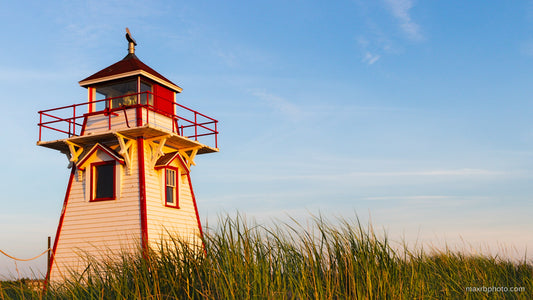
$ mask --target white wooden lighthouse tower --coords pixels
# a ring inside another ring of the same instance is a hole
[[[88,254],[96,258],[108,256],[110,252],[130,251],[152,246],[173,236],[195,245],[201,245],[202,230],[189,174],[196,155],[217,152],[217,124],[216,120],[177,103],[174,98],[182,89],[141,61],[135,54],[136,43],[128,30],[126,35],[129,45],[127,57],[82,80],[79,85],[88,89],[88,102],[40,111],[39,138],[37,145],[57,150],[67,155],[71,171],[54,244],[49,273],[50,281],[60,281],[72,271],[82,272],[87,266],[83,256]]]

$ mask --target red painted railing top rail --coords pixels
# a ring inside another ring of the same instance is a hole
[[[43,141],[43,133],[50,133],[58,135],[65,135],[69,137],[82,135],[84,117],[102,114],[109,118],[109,128],[111,128],[112,117],[117,115],[126,109],[139,107],[145,109],[146,115],[137,117],[142,119],[142,125],[150,124],[149,112],[155,112],[172,119],[172,131],[177,134],[197,141],[201,137],[212,136],[214,139],[212,146],[218,148],[217,134],[218,136],[217,125],[218,121],[203,114],[168,99],[163,98],[150,92],[142,92],[144,93],[126,95],[100,100],[70,105],[39,111],[39,141]],[[136,99],[136,104],[112,108],[111,102],[132,96]],[[161,103],[164,102],[171,102],[175,113],[172,114],[157,107],[154,103]],[[105,107],[104,109],[96,110],[97,106]]]

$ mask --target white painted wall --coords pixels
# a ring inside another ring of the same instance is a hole
[[[81,274],[88,264],[84,260],[84,254],[88,254],[96,258],[106,257],[110,253],[119,254],[123,251],[137,250],[140,245],[141,234],[139,188],[139,176],[137,143],[133,143],[131,172],[128,176],[121,164],[117,163],[117,199],[104,201],[89,202],[89,193],[90,167],[86,168],[81,177],[75,176],[73,182],[56,250],[50,278],[52,282],[62,280],[63,276],[69,276],[68,268]],[[183,175],[179,180],[179,209],[165,206],[164,191],[164,170],[155,170],[145,158],[145,169],[146,207],[149,245],[155,249],[162,242],[169,241],[169,235],[183,240],[194,245],[201,246],[200,233],[191,191],[191,184],[182,165],[176,160],[172,163],[172,167],[180,167]],[[111,156],[99,150],[87,160],[87,166],[94,162],[112,160]],[[152,156],[150,148],[145,142],[144,158]]]
[[[106,116],[102,114],[93,115],[88,117],[85,129],[84,135],[90,135],[92,134],[109,132],[109,124],[111,124],[111,130],[118,130],[123,129],[131,128],[136,127],[137,118],[136,113],[136,108],[130,108],[125,110],[120,110],[114,111],[115,115]],[[169,132],[173,132],[173,126],[171,118],[167,117],[146,109],[141,108],[143,124],[149,124],[157,128],[163,129]],[[175,128],[174,132],[176,132]]]
[[[50,276],[51,281],[61,280],[63,276],[68,275],[68,267],[74,271],[81,272],[85,269],[86,265],[83,259],[84,254],[89,254],[95,257],[100,257],[111,252],[118,253],[123,250],[133,250],[140,244],[140,224],[139,201],[137,156],[133,155],[131,175],[122,176],[122,184],[117,180],[117,188],[121,190],[120,196],[115,200],[89,202],[88,193],[85,193],[86,181],[90,179],[87,167],[79,181],[76,175],[73,181],[57,246]],[[93,157],[91,162],[112,160],[107,154],[100,152]],[[117,169],[124,175],[123,167],[117,162]]]

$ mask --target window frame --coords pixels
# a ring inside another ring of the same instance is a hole
[[[96,84],[89,88],[90,92],[89,96],[89,100],[92,104],[89,107],[89,112],[99,112],[107,110],[112,111],[122,109],[125,107],[139,105],[144,105],[154,107],[154,82],[139,76],[134,77],[129,77]],[[126,88],[124,92],[120,92],[116,94],[102,93],[102,90],[112,88],[121,85],[133,85],[136,87]],[[143,86],[150,88],[143,91]]]
[[[179,198],[180,192],[179,194],[181,173],[179,169],[180,168],[172,167],[161,168],[164,170],[164,201],[165,207],[169,207],[178,209],[180,208],[179,203]],[[170,203],[167,201],[168,197],[168,191],[167,187],[169,187],[168,182],[168,171],[172,171],[174,174],[174,188],[173,186],[174,192],[174,202]]]
[[[155,85],[151,82],[139,77],[138,80],[138,87],[137,92],[139,96],[139,98],[138,103],[142,105],[146,105],[150,107],[154,107],[153,86]],[[142,86],[143,84],[149,87],[150,89],[146,91],[142,91]],[[144,93],[148,93],[146,95],[142,94]],[[142,103],[145,102],[147,103]]]
[[[115,200],[117,192],[116,191],[117,184],[116,167],[116,163],[115,159],[110,161],[103,161],[91,163],[90,166],[91,173],[90,176],[90,197],[89,201],[92,202]],[[96,180],[95,176],[97,176],[96,167],[103,165],[112,165],[112,189],[113,193],[112,197],[108,197],[96,198]]]

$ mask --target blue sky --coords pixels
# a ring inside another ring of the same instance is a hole
[[[138,43],[136,54],[146,63],[185,89],[177,101],[220,120],[219,153],[197,157],[192,177],[202,222],[213,227],[220,215],[240,212],[265,224],[290,217],[306,222],[312,214],[322,213],[325,217],[370,220],[375,228],[386,231],[393,242],[441,248],[446,244],[471,252],[484,252],[532,259],[533,239],[533,86],[533,1],[464,1],[356,0],[352,1],[173,1],[51,1],[4,1],[0,3],[0,85],[3,95],[0,125],[2,132],[0,187],[0,249],[22,258],[34,256],[46,247],[46,236],[54,236],[68,179],[67,160],[61,153],[36,146],[38,110],[86,101],[86,92],[76,82],[126,56],[125,27],[129,27]],[[4,276],[45,271],[45,260],[16,264],[0,255],[0,275]]]

